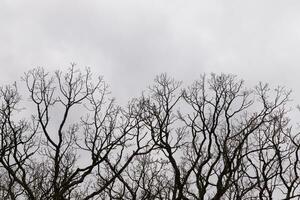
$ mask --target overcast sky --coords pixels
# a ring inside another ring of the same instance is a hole
[[[1,69],[0,78],[2,84],[18,80],[22,73],[34,67],[41,66],[49,70],[62,69],[69,67],[69,62],[77,62],[79,67],[89,66],[95,74],[103,75],[116,97],[124,100],[129,97],[138,95],[146,86],[150,84],[156,75],[162,72],[166,72],[174,77],[188,82],[197,78],[202,73],[218,72],[233,73],[246,80],[250,85],[260,81],[268,82],[274,85],[286,85],[294,90],[294,99],[300,102],[300,69],[300,1],[276,0],[255,0],[247,1],[239,0],[213,1],[171,0],[167,1],[161,0],[92,0],[48,0],[0,0],[0,65]]]

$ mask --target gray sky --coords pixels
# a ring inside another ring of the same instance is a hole
[[[176,78],[189,82],[199,77],[200,73],[221,72],[236,74],[251,84],[261,81],[269,82],[273,85],[286,85],[294,90],[294,99],[300,102],[300,91],[297,87],[300,83],[299,73],[300,55],[300,1],[278,0],[253,0],[249,1],[237,0],[218,1],[210,0],[204,1],[178,0],[105,0],[41,0],[0,0],[0,79],[1,84],[7,83],[17,79],[27,70],[37,66],[42,66],[49,70],[68,68],[70,62],[76,62],[81,67],[89,66],[95,74],[103,75],[105,79],[111,86],[114,96],[122,100],[140,94],[141,90],[151,83],[154,77],[161,72],[166,72]]]

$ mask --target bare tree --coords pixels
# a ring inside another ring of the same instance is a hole
[[[250,194],[256,195],[254,191],[261,185],[267,184],[278,172],[270,172],[269,168],[275,167],[271,162],[278,162],[268,157],[269,162],[254,178],[252,172],[259,170],[259,166],[255,166],[255,171],[251,168],[253,164],[262,164],[264,160],[253,161],[250,157],[257,154],[260,156],[269,151],[280,144],[260,145],[260,141],[256,141],[258,132],[262,131],[263,127],[270,127],[269,131],[275,131],[274,120],[280,118],[284,113],[284,107],[288,100],[289,92],[279,87],[275,92],[273,99],[269,98],[269,88],[265,85],[260,84],[253,90],[249,90],[244,87],[243,82],[238,80],[232,75],[213,75],[208,79],[204,76],[187,89],[180,89],[180,83],[163,74],[157,77],[155,85],[150,88],[150,93],[148,97],[142,97],[148,101],[145,112],[149,117],[145,118],[145,123],[149,130],[151,137],[162,157],[168,160],[165,170],[171,168],[166,181],[174,183],[170,186],[171,194],[161,199],[219,199],[223,198],[234,199],[241,199]],[[259,177],[265,173],[265,181]],[[282,120],[279,125],[286,126]],[[277,184],[271,183],[274,189]],[[284,133],[279,131],[280,136]]]
[[[153,85],[139,98],[132,99],[125,108],[118,106],[110,95],[108,87],[101,77],[94,79],[89,69],[81,72],[73,65],[65,72],[57,71],[52,74],[39,67],[24,74],[23,80],[29,93],[29,99],[22,99],[16,84],[2,87],[0,91],[1,106],[0,111],[0,199],[52,199],[56,200],[121,199],[145,200],[224,199],[290,199],[299,197],[299,135],[293,133],[288,114],[288,106],[290,91],[282,87],[271,90],[268,85],[260,83],[253,89],[246,88],[243,81],[232,75],[220,74],[212,74],[208,77],[204,75],[190,86],[183,88],[182,83],[162,74],[157,77]],[[23,104],[27,112],[31,117],[20,115]]]
[[[29,199],[97,199],[119,175],[136,155],[149,151],[148,142],[139,134],[139,119],[130,113],[125,114],[126,111],[115,105],[114,100],[107,98],[108,93],[107,86],[100,77],[93,85],[91,74],[89,70],[84,73],[78,72],[73,64],[66,74],[58,71],[52,76],[40,68],[29,71],[23,78],[30,94],[30,101],[35,105],[35,112],[32,116],[32,122],[24,121],[14,122],[13,115],[17,110],[17,105],[20,100],[16,87],[8,87],[1,90],[3,100],[1,116],[1,163],[9,177],[13,179],[12,185],[16,184],[22,188],[24,196]],[[88,159],[80,160],[80,156]],[[105,173],[108,168],[110,173]]]

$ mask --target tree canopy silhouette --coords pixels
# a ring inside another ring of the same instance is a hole
[[[125,107],[119,106],[111,96],[108,86],[101,77],[95,79],[89,69],[80,72],[73,63],[67,71],[46,72],[43,68],[36,68],[25,73],[22,79],[27,91],[19,91],[17,83],[0,88],[0,198],[16,200],[21,199],[85,200],[92,199],[156,200],[255,199],[287,199],[300,198],[299,183],[300,164],[299,157],[299,135],[293,132],[288,114],[291,92],[283,87],[272,89],[266,84],[259,83],[256,87],[249,89],[235,75],[221,74],[203,75],[190,86],[183,88],[182,83],[164,74],[158,75],[151,86],[139,97],[131,99]]]

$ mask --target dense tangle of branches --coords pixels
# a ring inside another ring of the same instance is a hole
[[[126,107],[118,106],[110,94],[107,86],[102,78],[94,79],[89,69],[81,73],[73,64],[66,72],[57,71],[52,74],[41,68],[34,69],[24,74],[22,84],[26,86],[26,92],[18,89],[17,84],[0,87],[0,199],[15,200],[23,199],[34,200],[42,199],[57,200],[119,199],[126,200],[154,200],[257,199],[300,199],[300,186],[299,135],[293,131],[288,117],[290,92],[281,86],[271,90],[268,85],[260,83],[253,89],[247,89],[242,81],[231,75],[222,74],[218,75],[202,76],[190,86],[184,88],[181,83],[164,74],[157,76],[153,85],[138,98],[131,99]]]

